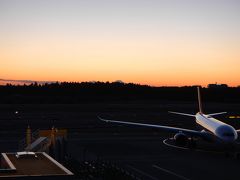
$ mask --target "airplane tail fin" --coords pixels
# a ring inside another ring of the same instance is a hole
[[[201,95],[200,90],[200,86],[197,87],[198,93],[198,101],[199,113],[203,114],[202,106]],[[196,117],[196,115],[184,113],[178,112],[169,111],[169,113],[181,115],[185,116]],[[216,112],[218,113],[205,114],[210,117],[213,116],[222,115],[220,114],[225,114],[228,112]]]
[[[203,113],[202,106],[201,95],[200,91],[200,87],[198,85],[197,89],[198,91],[198,101],[199,113]]]
[[[203,113],[202,108],[201,96],[200,91],[200,87],[199,86],[197,87],[198,93],[198,101],[199,113]],[[186,116],[195,117],[195,115],[185,113],[177,112],[169,111],[169,113],[181,115]]]
[[[198,99],[199,113],[203,113],[202,106],[201,95],[200,91],[200,87],[199,86],[197,87],[198,91]],[[228,112],[220,112],[216,113],[206,114],[209,116],[215,116],[223,114],[226,114]]]

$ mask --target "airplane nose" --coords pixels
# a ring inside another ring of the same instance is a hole
[[[229,142],[230,143],[234,142],[235,140],[236,142],[237,136],[235,133],[234,136],[230,137],[224,137],[225,141]]]
[[[235,141],[238,137],[238,135],[233,127],[232,127],[228,125],[225,125],[218,127],[216,131],[216,133],[220,139],[221,139],[226,142],[231,143]]]
[[[237,138],[234,136],[230,137],[226,137],[222,138],[227,142],[231,142],[230,143],[234,142]]]

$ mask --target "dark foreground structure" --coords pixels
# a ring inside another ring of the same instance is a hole
[[[26,129],[29,124],[33,132],[42,129],[50,129],[54,126],[57,129],[68,129],[67,146],[67,154],[61,163],[74,174],[74,179],[90,179],[94,180],[115,179],[128,179],[149,180],[168,179],[172,180],[183,179],[192,179],[196,180],[209,179],[234,179],[239,175],[238,171],[240,163],[239,159],[232,157],[226,157],[222,152],[208,152],[191,149],[191,150],[176,149],[165,145],[162,141],[175,135],[166,133],[157,130],[108,124],[98,120],[97,116],[101,115],[102,117],[135,122],[148,123],[173,126],[192,129],[197,129],[194,119],[186,117],[176,116],[168,114],[168,111],[177,111],[190,113],[195,113],[197,109],[197,96],[195,87],[167,88],[138,87],[138,85],[126,84],[119,83],[115,84],[73,84],[65,84],[66,88],[61,84],[55,84],[44,86],[35,85],[29,86],[8,86],[0,87],[0,93],[2,100],[0,106],[0,120],[1,124],[0,131],[0,152],[16,152],[18,149],[19,140],[25,137]],[[203,110],[207,113],[222,111],[228,111],[227,115],[219,116],[219,119],[233,126],[237,129],[240,129],[239,92],[239,88],[225,88],[219,89],[203,88],[203,101],[207,102]],[[87,85],[86,89],[80,86]]]
[[[42,153],[34,153],[34,155],[31,155],[27,154],[21,157],[17,155],[19,154],[17,153],[2,153],[1,156],[1,161],[0,178],[3,179],[36,179],[45,179],[49,180],[56,179],[73,179],[73,173],[67,169],[51,157],[45,153],[44,152]]]

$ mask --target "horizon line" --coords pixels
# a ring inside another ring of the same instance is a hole
[[[128,84],[132,84],[144,86],[157,87],[194,87],[198,86],[203,87],[207,87],[210,85],[215,85],[231,87],[240,87],[240,85],[232,86],[230,86],[226,83],[211,83],[206,86],[199,85],[195,84],[189,85],[180,85],[182,86],[176,85],[161,85],[159,86],[147,84],[143,84],[131,82],[123,82],[122,80],[108,81],[98,81],[100,80],[94,81],[53,81],[35,80],[20,80],[8,79],[4,79],[0,78],[0,86],[5,86],[8,84],[15,86],[19,86],[28,85],[36,83],[40,85],[48,84],[61,83],[97,83],[97,82],[104,83],[117,83]],[[4,82],[6,83],[1,83],[1,81]],[[13,82],[13,84],[10,83]]]

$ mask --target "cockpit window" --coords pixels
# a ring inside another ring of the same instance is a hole
[[[223,133],[223,136],[229,137],[233,137],[235,135],[232,133]]]

